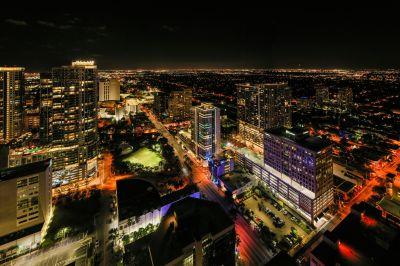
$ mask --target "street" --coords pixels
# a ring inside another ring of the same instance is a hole
[[[273,257],[272,252],[267,249],[261,240],[242,216],[238,214],[235,223],[236,232],[239,237],[240,241],[238,248],[241,260],[243,261],[245,265],[263,265]],[[201,166],[199,162],[193,156],[189,156],[192,162],[192,166],[193,182],[197,184],[200,190],[207,198],[209,200],[219,203],[228,214],[233,205],[225,199],[225,195],[213,184],[209,177],[208,169]],[[159,132],[167,139],[170,145],[174,148],[177,155],[183,165],[185,153],[181,146],[165,127],[150,111],[143,108],[143,110]]]

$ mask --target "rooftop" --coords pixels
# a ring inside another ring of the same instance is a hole
[[[297,266],[297,265],[294,259],[291,257],[285,252],[281,251],[269,261],[266,265],[267,266]]]
[[[244,172],[239,170],[235,170],[233,171],[225,174],[220,177],[220,178],[226,187],[231,191],[237,190],[238,189],[244,186],[251,181],[250,177]]]
[[[149,211],[159,208],[168,204],[179,200],[198,191],[196,185],[189,185],[181,189],[165,195],[161,196],[155,186],[145,180],[132,178],[134,179],[126,179],[117,181],[118,214],[120,222],[134,216],[139,216]]]
[[[139,179],[126,179],[122,180],[118,180],[117,183],[118,214],[120,221],[127,219],[134,216],[138,216],[142,215],[145,210],[151,210],[157,208],[161,203],[161,198],[157,190],[154,185],[147,181]]]
[[[339,190],[345,193],[349,193],[350,192],[355,188],[355,184],[352,183],[348,181],[341,179],[341,178],[334,175],[333,177],[334,181],[334,187]]]
[[[7,168],[3,169],[0,170],[0,182],[10,180],[16,178],[21,177],[35,173],[38,173],[44,171],[49,167],[51,166],[51,159],[46,159],[48,160],[40,161],[36,162],[19,166],[11,168]]]
[[[400,202],[396,200],[389,196],[385,196],[378,204],[378,206],[379,206],[385,211],[396,217],[400,218]]]
[[[323,150],[331,145],[330,141],[322,139],[321,137],[315,136],[310,136],[310,135],[307,129],[294,127],[290,129],[282,128],[268,130],[265,134],[271,134],[290,141],[300,146],[310,150],[316,152]]]
[[[350,214],[331,232],[326,232],[324,237],[332,242],[324,240],[311,253],[326,265],[393,265],[394,261],[394,256],[400,247],[400,233],[398,229],[383,219],[380,212],[374,207],[364,202],[355,205]]]
[[[5,66],[7,67],[0,67],[0,71],[8,72],[11,71],[23,71],[26,69],[23,67],[9,67]]]
[[[214,235],[230,227],[234,230],[234,224],[230,217],[225,212],[219,204],[204,200],[192,198],[184,198],[186,199],[173,204],[168,211],[166,215],[161,222],[159,227],[153,236],[149,246],[154,265],[164,265],[170,262],[174,259],[182,255],[182,250],[193,242],[200,240],[209,234]]]

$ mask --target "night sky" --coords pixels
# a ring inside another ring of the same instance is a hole
[[[198,2],[203,5],[190,7],[187,1],[180,5],[165,5],[155,4],[146,6],[138,5],[131,1],[127,2],[109,1],[105,5],[101,0],[83,6],[82,2],[57,1],[39,6],[35,0],[35,6],[12,7],[2,7],[0,14],[0,65],[21,65],[32,71],[46,70],[53,66],[68,64],[70,60],[80,58],[94,58],[101,69],[174,68],[192,67],[197,68],[214,67],[295,68],[299,67],[310,68],[400,68],[400,21],[398,8],[392,5],[368,6],[367,2],[354,7],[338,2],[330,6],[303,5],[261,6],[244,0],[240,5],[229,3],[216,5],[212,3]]]

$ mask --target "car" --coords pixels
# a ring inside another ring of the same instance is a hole
[[[299,258],[298,257],[296,261],[298,265],[302,265],[305,261],[305,257],[301,256]]]
[[[285,237],[284,240],[288,243],[290,247],[293,246],[293,242],[287,237]]]
[[[275,217],[274,221],[273,222],[274,226],[280,228],[284,226],[285,224],[285,222],[281,219],[279,217]]]

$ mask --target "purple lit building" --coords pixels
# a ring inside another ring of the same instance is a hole
[[[310,136],[307,130],[303,129],[277,129],[266,132],[264,138],[264,167],[268,174],[262,175],[262,179],[272,192],[295,210],[310,222],[314,224],[317,217],[333,203],[333,196],[332,151],[330,143],[318,137]]]
[[[218,178],[221,176],[234,170],[234,159],[229,157],[223,157],[221,158],[217,158],[209,161],[209,169],[212,177],[214,178]]]

